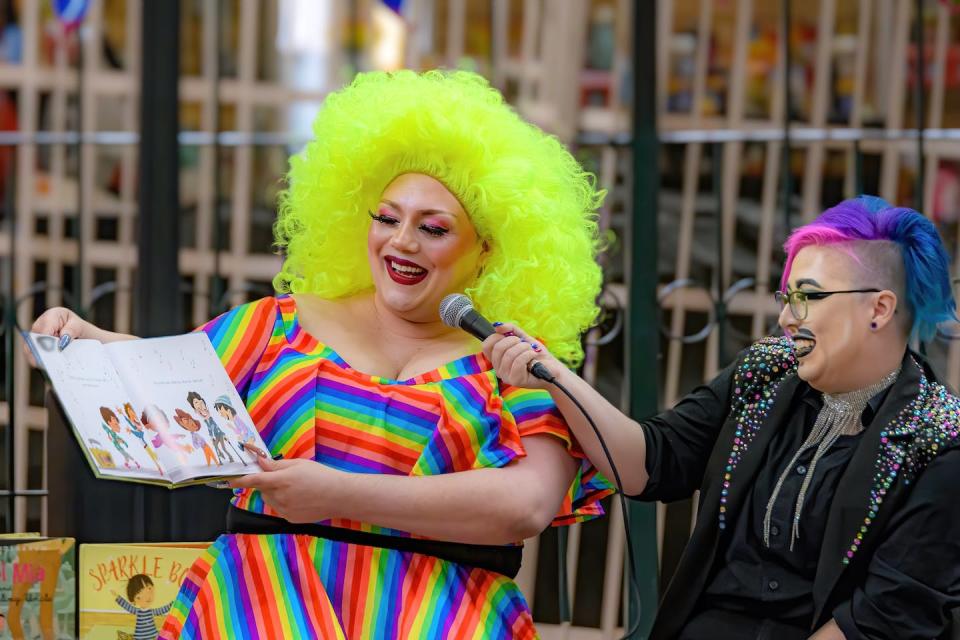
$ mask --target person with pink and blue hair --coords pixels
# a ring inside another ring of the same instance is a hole
[[[503,381],[517,386],[548,388],[591,462],[604,474],[613,478],[611,464],[588,423],[566,398],[526,372],[538,361],[580,400],[597,424],[628,495],[643,501],[687,499],[700,490],[697,521],[673,579],[662,600],[650,638],[820,640],[939,638],[948,635],[952,612],[960,606],[960,427],[960,400],[949,391],[913,347],[933,338],[940,323],[957,321],[948,254],[933,224],[921,214],[870,195],[843,201],[789,235],[781,289],[775,293],[783,335],[763,338],[746,349],[714,379],[691,392],[672,409],[640,422],[630,420],[542,348],[533,349],[523,329],[505,323],[483,345]]]
[[[898,287],[905,303],[900,319],[911,317],[911,336],[927,342],[933,337],[938,324],[955,319],[955,305],[949,271],[949,259],[940,237],[931,221],[910,208],[890,206],[883,198],[865,195],[841,203],[825,212],[811,224],[798,228],[785,243],[786,265],[780,287],[786,290],[794,261],[800,251],[809,246],[845,247],[861,275],[869,278],[874,275],[886,280],[889,285]]]

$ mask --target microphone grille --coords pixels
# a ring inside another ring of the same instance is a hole
[[[457,293],[445,296],[439,305],[439,314],[444,324],[453,328],[460,328],[460,322],[464,315],[473,308],[472,301],[468,296]]]

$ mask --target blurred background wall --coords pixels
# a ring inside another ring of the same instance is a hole
[[[786,231],[843,198],[867,191],[919,209],[936,222],[954,258],[960,236],[960,24],[956,2],[928,0],[418,0],[1,0],[0,5],[0,295],[4,315],[0,396],[0,518],[4,531],[48,530],[48,463],[43,381],[23,360],[14,327],[27,327],[42,309],[63,303],[108,329],[133,331],[138,298],[147,295],[138,276],[138,160],[156,150],[141,139],[143,72],[175,50],[179,58],[176,207],[163,215],[177,231],[178,330],[186,331],[231,306],[268,293],[280,259],[271,250],[271,225],[288,158],[309,139],[311,119],[325,95],[366,69],[456,67],[480,71],[530,120],[563,139],[609,193],[599,218],[611,250],[601,258],[606,275],[603,322],[588,335],[584,375],[622,407],[641,367],[657,405],[664,407],[713,374],[754,338],[773,330],[777,309],[771,295],[780,277]],[[562,543],[554,530],[527,544],[520,582],[547,637],[610,638],[622,624],[623,533],[613,518],[574,527]],[[661,582],[668,580],[696,514],[693,501],[657,507],[656,525],[638,526],[636,544],[656,545]],[[634,96],[655,99],[656,159],[652,165],[633,163]],[[945,327],[927,353],[955,388],[960,380],[960,327]],[[626,317],[631,276],[656,287],[658,315],[639,319]],[[632,363],[625,333],[638,323],[657,328],[656,362]],[[180,28],[152,34],[145,48],[145,5],[176,1]],[[557,553],[568,558],[573,625],[560,625]],[[656,82],[637,81],[635,60],[655,61]],[[656,268],[637,275],[629,256],[654,255]],[[643,171],[660,177],[654,193],[636,195]],[[657,234],[633,238],[637,221],[654,222]],[[638,18],[647,18],[653,38],[636,38]]]

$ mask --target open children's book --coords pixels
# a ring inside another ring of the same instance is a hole
[[[259,471],[256,461],[257,455],[267,455],[267,449],[205,333],[198,332],[179,336],[123,341],[104,344],[94,340],[75,340],[65,349],[59,351],[55,337],[31,333],[24,336],[59,398],[79,442],[97,477],[163,485],[171,488],[233,477]]]

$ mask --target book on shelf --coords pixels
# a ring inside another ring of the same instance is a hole
[[[156,637],[189,569],[210,543],[175,543],[81,544],[79,552],[80,574],[78,578],[79,604],[79,640],[131,640]]]
[[[84,454],[97,477],[174,487],[215,482],[259,471],[256,458],[268,451],[205,332],[197,332],[184,335],[103,343],[79,338],[60,351],[56,337],[31,333],[23,336],[39,365],[50,382]]]
[[[0,534],[0,640],[66,640],[75,638],[76,580],[75,542],[73,538],[46,538],[36,534]]]

